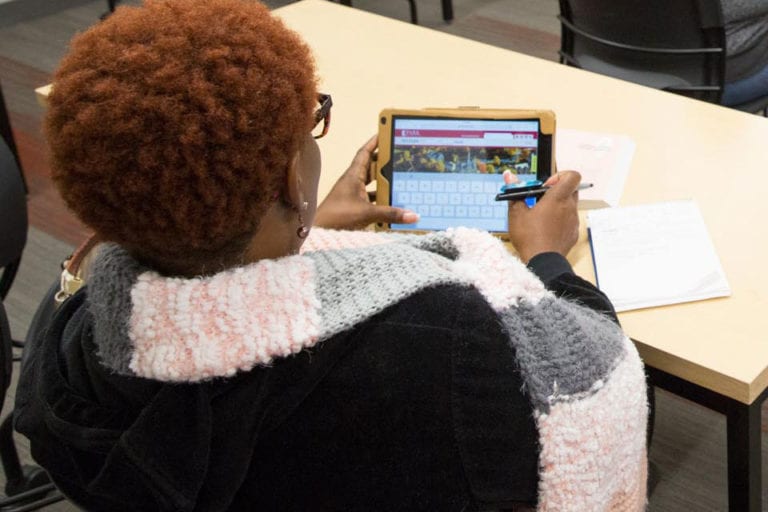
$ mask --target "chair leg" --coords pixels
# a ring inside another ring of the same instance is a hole
[[[46,484],[25,492],[20,493],[13,496],[0,499],[0,510],[10,512],[24,512],[37,510],[51,504],[64,500],[65,498],[58,490],[54,484]]]
[[[417,8],[415,1],[416,0],[409,0],[410,9],[411,23],[416,24],[418,25],[418,21]]]
[[[446,23],[450,23],[453,19],[454,15],[453,10],[452,0],[441,0],[442,4],[443,18]]]
[[[11,287],[20,264],[20,257],[14,261],[10,263],[3,268],[2,276],[0,278],[0,300],[4,300]]]
[[[51,483],[47,474],[42,468],[35,466],[21,466],[18,454],[13,437],[12,414],[9,414],[0,425],[0,457],[6,478],[5,495],[12,496]]]
[[[23,479],[23,472],[13,438],[12,418],[12,414],[9,414],[0,425],[0,457],[6,478],[6,487],[5,491],[7,495],[17,494],[20,483]]]

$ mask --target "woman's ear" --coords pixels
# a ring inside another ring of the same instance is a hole
[[[304,201],[302,189],[302,184],[301,173],[299,169],[299,154],[297,153],[291,160],[285,176],[285,185],[284,189],[285,193],[283,200],[293,207],[298,209]]]

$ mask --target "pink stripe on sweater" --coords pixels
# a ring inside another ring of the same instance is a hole
[[[518,300],[523,299],[535,304],[542,298],[550,295],[541,282],[519,259],[512,255],[500,240],[483,232],[467,228],[457,228],[448,231],[460,254],[455,266],[455,271],[474,284],[497,312],[516,304]]]
[[[167,381],[197,381],[221,375],[232,375],[238,370],[247,370],[259,364],[269,364],[273,358],[299,352],[302,348],[314,345],[320,332],[320,303],[315,292],[315,268],[310,259],[297,256],[275,260],[268,260],[223,272],[210,277],[191,279],[169,279],[152,272],[141,274],[131,293],[133,311],[130,321],[129,336],[135,348],[129,367],[139,376]]]
[[[646,503],[647,456],[646,451],[646,428],[647,420],[646,385],[640,361],[635,348],[628,345],[626,357],[611,374],[604,386],[591,396],[568,402],[559,402],[552,406],[548,414],[537,417],[541,441],[539,499],[538,511],[543,512],[591,511],[632,512],[645,510]],[[632,344],[627,338],[624,343]]]

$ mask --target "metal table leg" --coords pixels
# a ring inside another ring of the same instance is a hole
[[[648,374],[653,385],[704,406],[726,416],[727,429],[728,502],[730,512],[761,512],[762,499],[761,407],[768,393],[768,389],[763,391],[751,404],[745,404],[655,368],[647,367]]]
[[[729,509],[733,511],[740,511],[761,512],[761,507],[761,406],[761,401],[748,405],[732,400],[726,413],[727,419],[728,492]]]

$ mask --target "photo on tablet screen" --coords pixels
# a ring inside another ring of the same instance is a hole
[[[499,120],[393,117],[392,139],[390,204],[417,212],[421,217],[416,225],[390,225],[393,230],[440,230],[455,226],[465,226],[496,232],[507,232],[507,203],[495,201],[495,197],[504,183],[501,174],[508,169],[520,184],[539,179],[539,120]]]

